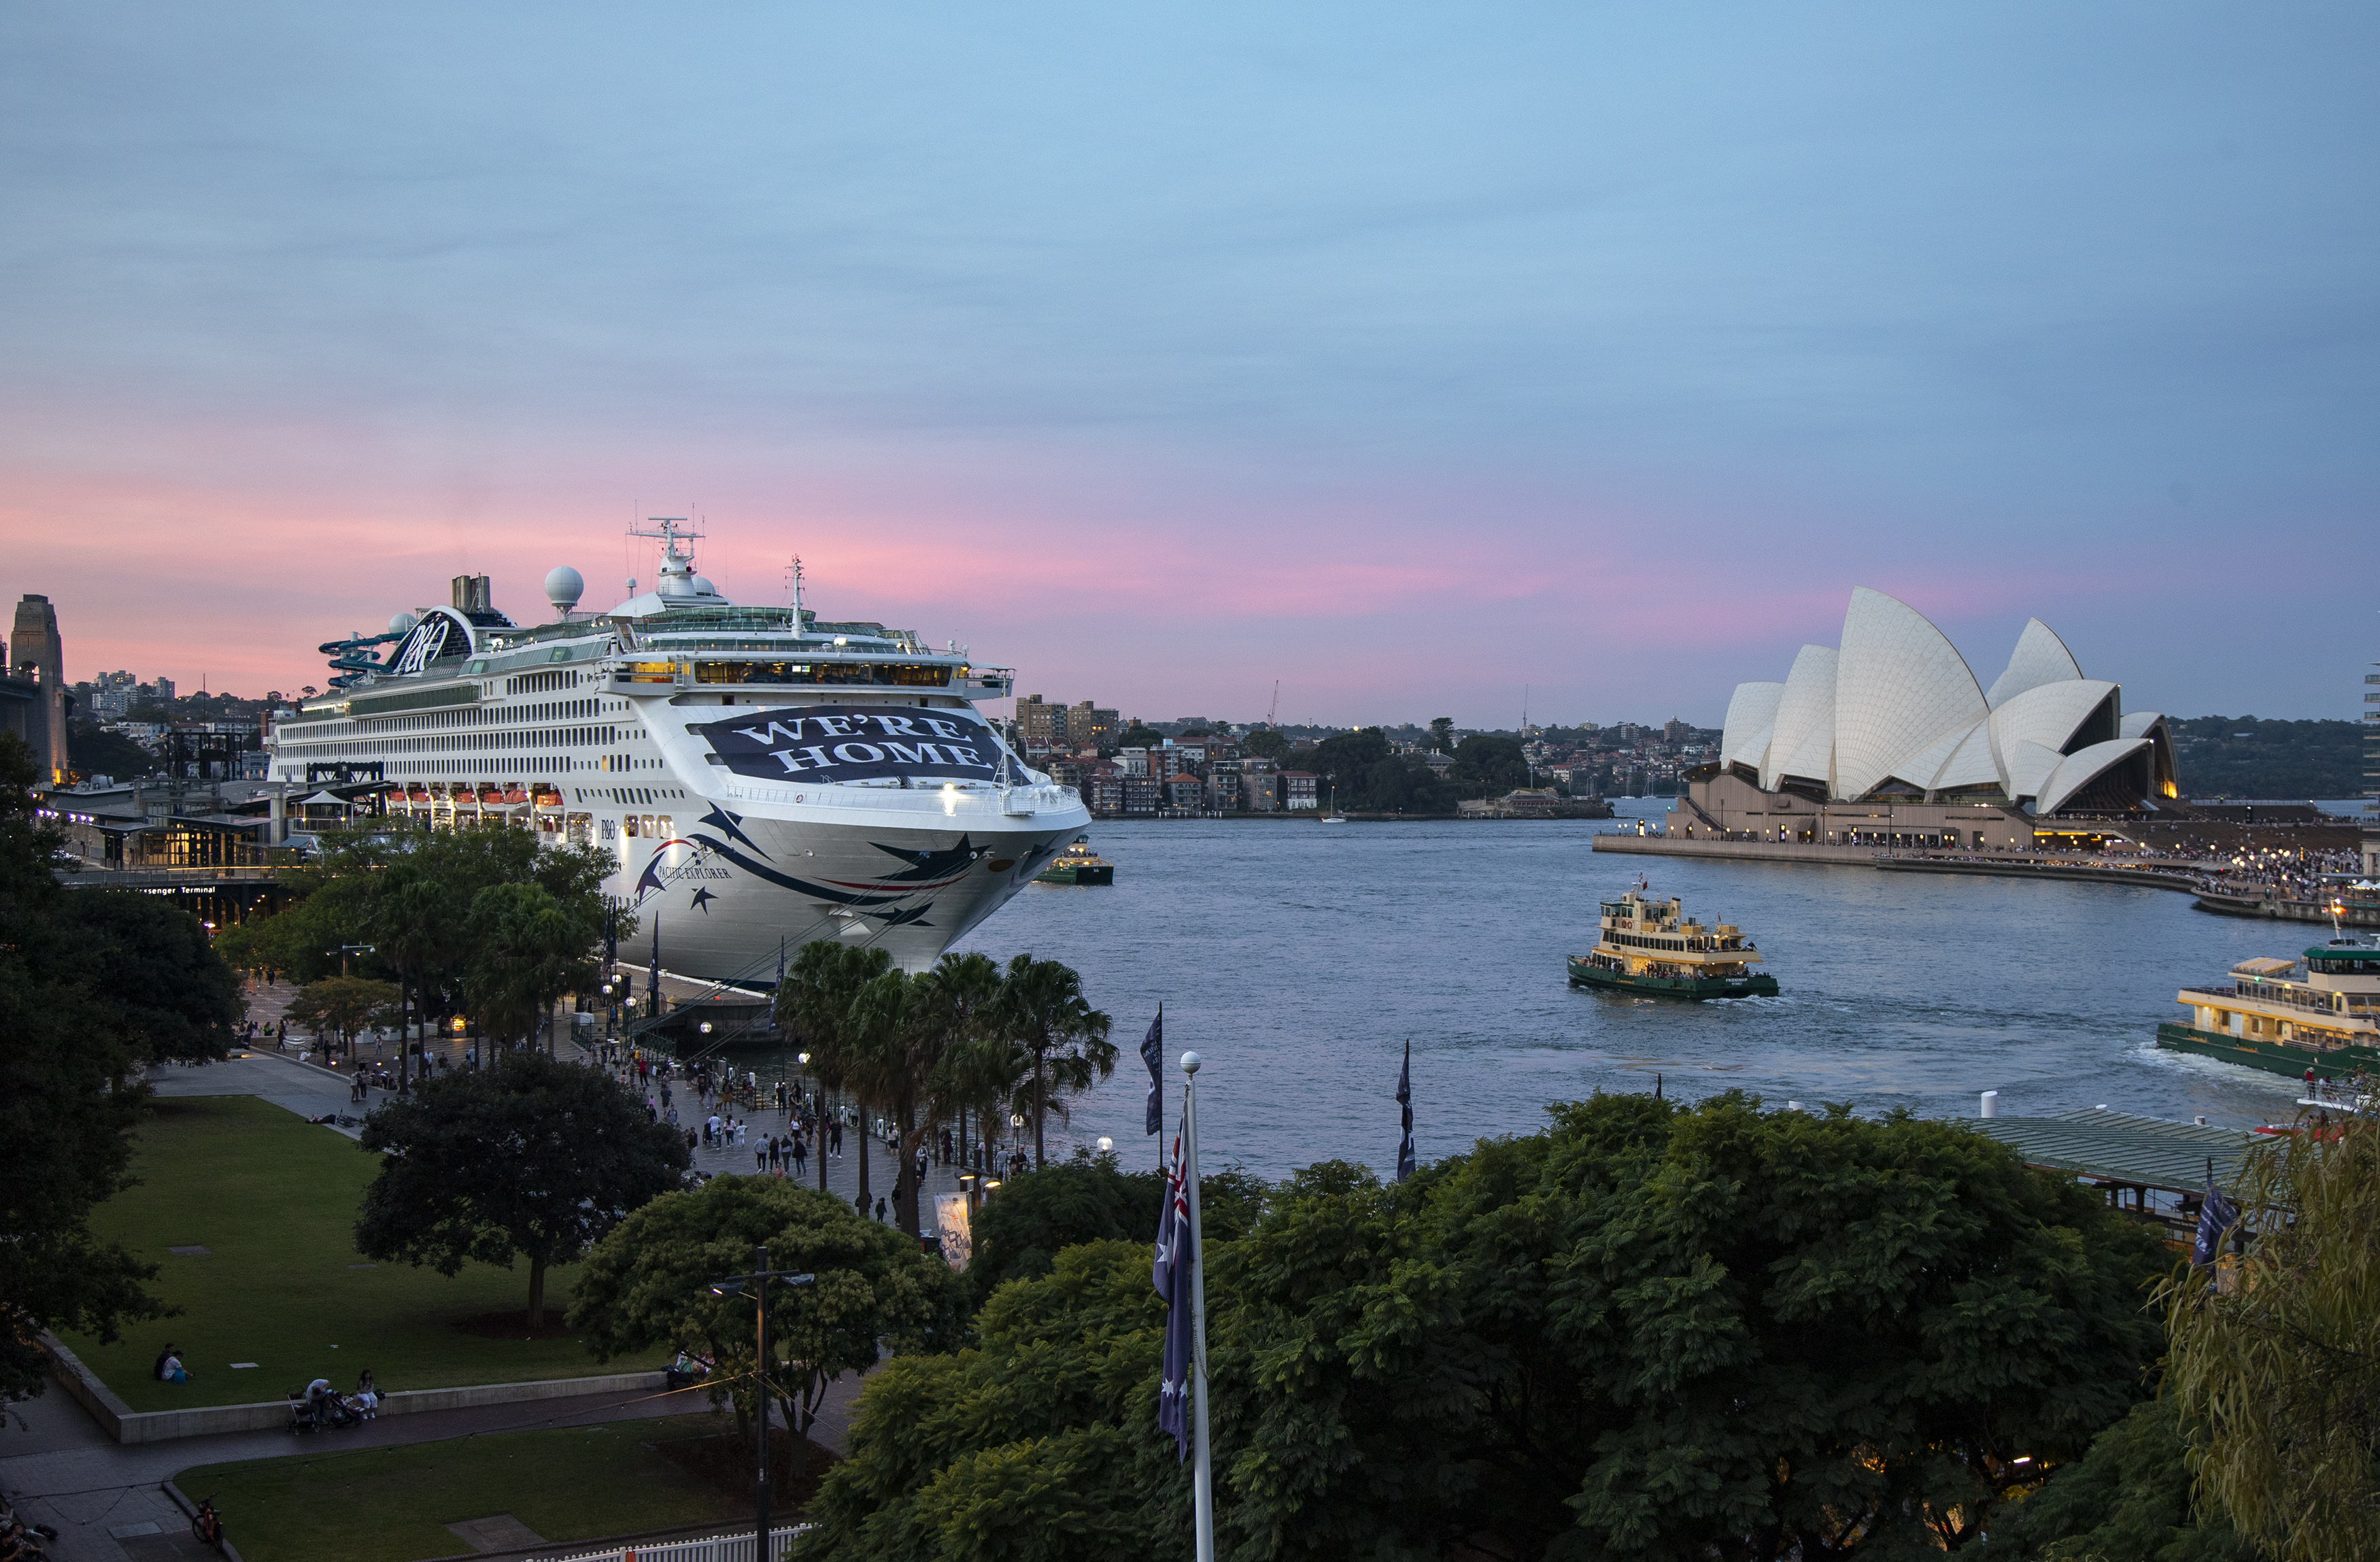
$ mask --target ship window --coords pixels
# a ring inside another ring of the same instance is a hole
[[[638,834],[638,823],[636,816],[627,816],[623,822],[623,834],[628,838],[636,838]]]

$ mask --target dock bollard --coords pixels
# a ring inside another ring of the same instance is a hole
[[[1981,1118],[1991,1119],[1997,1118],[1998,1111],[1998,1092],[1995,1090],[1988,1090],[1981,1093]]]

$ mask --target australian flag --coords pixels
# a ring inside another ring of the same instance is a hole
[[[1160,1002],[1157,1015],[1138,1050],[1150,1077],[1146,1107],[1146,1134],[1154,1135],[1161,1132],[1163,1112],[1160,1090],[1162,1075],[1162,1007]]]
[[[1400,1103],[1402,1114],[1402,1138],[1398,1153],[1396,1179],[1401,1182],[1410,1178],[1415,1168],[1415,1155],[1414,1136],[1414,1119],[1411,1102],[1410,1075],[1410,1041],[1405,1044],[1404,1058],[1395,1098]]]
[[[1191,1308],[1191,1270],[1195,1235],[1189,1215],[1181,1135],[1177,1132],[1156,1245],[1152,1274],[1154,1288],[1168,1302],[1158,1416],[1160,1430],[1172,1434],[1177,1440],[1178,1460],[1187,1459],[1193,1437],[1190,1399],[1193,1348]]]
[[[2240,1218],[2236,1207],[2215,1185],[2210,1158],[2203,1203],[2192,1253],[2192,1264],[2199,1265],[2213,1265],[2218,1257],[2225,1233]]]

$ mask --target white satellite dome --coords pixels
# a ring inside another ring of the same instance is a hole
[[[395,635],[400,635],[409,632],[419,622],[415,615],[409,612],[400,611],[392,616],[388,622],[388,633]]]
[[[694,578],[694,585],[698,593],[703,595],[715,596],[719,594],[713,583],[707,577],[697,575]]]
[[[577,570],[566,565],[552,568],[545,577],[544,589],[549,601],[555,611],[557,619],[565,619],[581,598],[585,582]]]

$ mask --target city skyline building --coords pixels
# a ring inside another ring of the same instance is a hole
[[[26,716],[25,740],[34,752],[36,764],[47,770],[50,782],[61,782],[68,776],[67,684],[65,679],[63,645],[55,607],[45,595],[27,593],[17,606],[9,641],[9,660],[20,676],[29,670],[40,685],[39,696]]]

